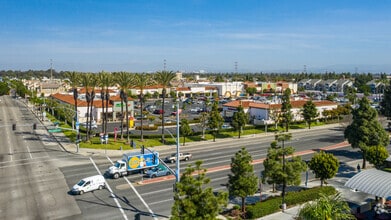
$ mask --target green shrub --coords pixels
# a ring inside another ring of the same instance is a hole
[[[334,187],[328,186],[323,187],[316,187],[309,189],[304,189],[300,191],[294,192],[290,192],[286,194],[285,199],[287,206],[292,206],[300,204],[317,199],[321,193],[328,195],[332,195],[337,192]],[[256,203],[257,204],[247,206],[247,214],[246,212],[247,217],[251,219],[258,218],[275,213],[276,212],[280,211],[280,207],[282,198],[279,196],[271,197],[264,201]]]
[[[148,125],[144,125],[143,128],[143,130],[156,130],[159,128],[155,125],[152,126]],[[138,130],[141,130],[141,126],[138,126],[134,129]]]

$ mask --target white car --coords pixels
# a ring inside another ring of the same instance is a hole
[[[96,190],[100,190],[104,188],[105,188],[106,185],[104,177],[101,175],[96,175],[94,176],[88,177],[81,180],[76,184],[72,187],[71,191],[73,194],[77,194],[81,195],[85,193],[86,192],[88,192]]]
[[[92,121],[91,124],[91,128],[93,129],[97,129],[97,126],[96,121]],[[81,124],[80,122],[80,126],[87,127],[87,123],[86,122],[82,122]],[[88,126],[90,123],[89,121]]]

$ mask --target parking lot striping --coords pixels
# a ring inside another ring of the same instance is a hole
[[[111,196],[117,205],[117,206],[122,214],[124,218],[125,219],[127,220],[128,219],[125,213],[116,196],[113,192],[111,188],[107,182],[105,178],[105,185],[107,189],[108,189],[111,194]],[[102,175],[100,171],[95,163],[91,157],[89,157],[89,158],[91,162],[92,163],[99,174]]]
[[[156,220],[158,220],[153,212],[148,205],[141,196],[130,182],[126,177],[123,177],[127,182],[135,193],[136,193],[137,197],[139,197],[139,198],[147,209],[148,209],[149,213],[151,213],[152,217]]]

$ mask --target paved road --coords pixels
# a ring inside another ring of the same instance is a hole
[[[36,131],[32,131],[32,123],[37,122],[19,101],[1,97],[4,101],[0,103],[1,112],[0,116],[1,130],[6,138],[0,148],[0,184],[1,194],[0,219],[51,219],[55,218],[72,219],[134,219],[138,216],[142,219],[165,219],[169,217],[172,204],[174,178],[170,176],[151,181],[141,175],[133,175],[115,180],[107,178],[108,188],[79,196],[73,196],[68,193],[71,187],[82,178],[103,173],[112,162],[121,158],[121,151],[109,151],[106,156],[103,151],[98,151],[82,149],[79,154],[75,154],[74,144],[62,143],[67,152],[40,126]],[[197,160],[203,160],[206,168],[210,171],[220,166],[220,171],[211,172],[206,175],[211,178],[211,185],[215,191],[225,190],[231,157],[242,147],[246,147],[256,162],[254,171],[259,174],[263,167],[259,160],[266,157],[267,149],[274,138],[273,134],[247,136],[240,139],[219,139],[215,142],[210,141],[194,143],[189,143],[185,146],[181,146],[182,151],[192,152],[194,157],[192,161],[181,163],[181,172],[189,164]],[[343,141],[342,130],[337,128],[323,128],[293,132],[293,140],[286,142],[286,146],[293,146],[297,152],[307,152],[303,159],[309,159],[314,151],[310,150],[337,144]],[[342,162],[360,159],[360,155],[349,147],[331,150],[339,157]],[[156,147],[163,157],[175,151],[175,146]],[[17,131],[12,131],[11,126],[14,122],[21,126],[17,126]],[[264,186],[266,191],[270,186]],[[174,168],[174,164],[169,165]]]
[[[153,181],[138,174],[115,180],[109,179],[107,180],[121,207],[113,205],[113,198],[109,197],[110,192],[97,192],[94,194],[87,194],[80,196],[76,196],[76,201],[83,212],[97,209],[97,213],[112,213],[109,215],[105,215],[105,218],[113,217],[113,219],[123,217],[121,209],[125,212],[128,219],[133,219],[136,215],[141,213],[141,219],[154,219],[150,216],[151,210],[158,219],[165,219],[169,217],[173,200],[173,185],[175,181],[173,176],[154,179]],[[246,147],[253,157],[254,160],[259,160],[266,157],[267,149],[274,138],[273,135],[269,136],[258,135],[253,137],[245,137],[240,140],[236,139],[232,140],[219,140],[214,143],[210,141],[203,143],[190,143],[182,149],[193,154],[193,160],[181,163],[181,173],[187,165],[197,160],[204,160],[204,165],[209,171],[219,167],[223,168],[220,171],[208,173],[207,176],[211,178],[211,185],[215,191],[226,190],[225,184],[228,182],[229,165],[231,157],[242,147]],[[302,157],[309,160],[313,151],[307,149],[315,149],[337,144],[343,141],[343,137],[340,129],[328,128],[295,133],[292,141],[286,143],[286,146],[291,145],[298,151],[312,152]],[[94,154],[88,154],[92,157],[90,162],[82,165],[68,166],[61,169],[65,176],[69,187],[82,177],[104,172],[113,160],[120,159],[120,155],[114,152],[110,152],[108,157],[104,158],[102,152]],[[343,161],[355,160],[359,158],[359,154],[351,151],[350,146],[333,150],[340,158]],[[158,147],[162,157],[175,151],[175,147]],[[255,172],[258,173],[264,168],[260,162],[255,165]],[[170,167],[174,168],[175,164],[169,164]],[[305,179],[305,174],[303,174],[303,183]],[[265,186],[266,191],[270,186]],[[308,177],[313,178],[312,173]],[[97,217],[93,214],[91,218]],[[95,163],[96,167],[92,164]]]
[[[63,158],[68,156],[41,126],[34,130],[32,124],[38,122],[28,109],[18,100],[12,99],[7,96],[2,96],[0,104],[0,130],[1,134],[0,157],[0,219],[44,219],[65,218],[82,212],[73,198],[64,196],[68,190],[68,186],[64,180],[64,176],[57,165]],[[18,126],[15,132],[10,127],[14,122]]]

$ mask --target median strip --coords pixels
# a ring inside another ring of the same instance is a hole
[[[333,145],[316,149],[306,150],[294,153],[293,156],[301,156],[311,154],[315,152],[322,151],[332,150],[350,146],[350,145],[347,141],[343,141],[343,142]],[[169,175],[171,176],[157,177],[159,178],[148,179],[138,182],[139,185],[143,185],[148,184],[165,181],[172,180],[176,179],[174,175]],[[210,173],[217,172],[230,169],[230,165],[224,165],[222,166],[214,167],[207,169],[207,173]],[[252,162],[253,165],[263,163],[263,161],[267,158],[260,158],[262,159],[257,159]],[[193,175],[197,175],[199,173],[195,171]]]

